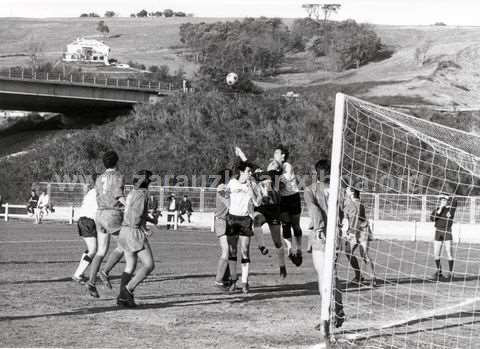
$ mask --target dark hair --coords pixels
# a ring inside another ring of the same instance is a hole
[[[102,160],[105,167],[105,168],[110,169],[115,167],[116,166],[119,159],[119,158],[116,152],[114,151],[107,151],[103,156]]]
[[[230,177],[232,177],[232,172],[234,172],[230,169],[223,169],[217,173],[217,176],[219,176],[220,180],[218,184],[225,184]]]
[[[247,161],[240,161],[236,163],[233,170],[233,175],[238,179],[239,174],[240,176],[240,172],[244,172],[248,166],[250,168],[253,170],[255,167],[253,164]]]
[[[330,166],[330,161],[326,159],[322,159],[318,161],[317,161],[315,165],[315,169],[317,172],[317,173],[322,171],[329,174],[331,165]]]
[[[134,185],[138,183],[141,179],[143,181],[139,187],[142,188],[147,188],[150,181],[149,182],[151,175],[152,177],[152,172],[148,170],[139,170],[133,177],[133,183]]]
[[[98,175],[97,173],[93,173],[91,176],[93,184],[97,183],[96,182],[96,178],[97,180]]]
[[[350,186],[346,187],[348,188],[352,191],[353,195],[353,197],[358,199],[359,197],[360,199],[360,190],[356,188],[355,187],[350,185]]]
[[[282,154],[286,155],[284,157],[284,161],[287,161],[289,157],[289,151],[286,147],[282,145],[277,145],[279,146],[275,147],[275,150],[280,150]]]

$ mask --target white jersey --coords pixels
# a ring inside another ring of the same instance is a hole
[[[85,217],[93,219],[95,219],[95,217],[97,209],[97,204],[96,191],[94,187],[93,189],[89,190],[85,196],[84,196],[81,208],[80,207],[79,217]]]
[[[299,189],[296,177],[294,172],[293,167],[290,163],[286,162],[282,164],[282,174],[280,177],[281,186],[280,184],[280,196],[288,196],[299,193]]]
[[[253,204],[252,200],[251,191],[247,183],[242,183],[234,178],[230,180],[227,187],[229,194],[230,199],[229,206],[229,214],[237,216],[250,216],[253,210]]]
[[[37,207],[42,208],[43,208],[49,205],[49,200],[50,202],[49,195],[47,194],[41,194],[38,201],[37,206]]]

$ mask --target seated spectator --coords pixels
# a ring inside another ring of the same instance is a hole
[[[168,198],[167,201],[167,207],[168,212],[174,212],[178,211],[179,206],[176,200],[175,195],[174,193],[171,193]],[[170,229],[170,223],[173,219],[173,217],[172,216],[167,214],[167,229]]]
[[[183,200],[180,204],[180,213],[179,215],[180,223],[183,223],[184,221],[183,215],[186,214],[187,216],[188,223],[191,223],[190,218],[192,214],[193,210],[192,208],[192,204],[189,198],[188,199],[188,195],[184,195]]]
[[[32,189],[30,198],[28,200],[26,208],[27,208],[27,213],[32,216],[35,214],[35,210],[37,207],[38,202],[39,198],[37,194],[35,189]]]

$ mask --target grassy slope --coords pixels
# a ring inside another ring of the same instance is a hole
[[[480,27],[375,26],[378,33],[386,45],[395,47],[396,52],[390,59],[365,66],[357,71],[350,71],[338,74],[320,71],[296,74],[285,74],[277,77],[275,83],[264,83],[263,87],[302,86],[330,82],[347,84],[352,83],[379,81],[396,83],[374,88],[364,95],[370,97],[403,95],[409,97],[420,97],[440,105],[450,105],[454,103],[469,106],[478,105],[477,97],[480,92],[479,76],[480,60]],[[187,22],[214,22],[216,18],[151,18],[139,19],[123,18],[103,19],[109,27],[112,35],[122,35],[118,38],[106,39],[112,50],[112,56],[124,62],[131,60],[150,65],[168,64],[173,71],[181,67],[191,74],[196,70],[195,65],[186,61],[179,55],[181,49],[174,49],[180,45],[178,29],[181,24]],[[95,29],[99,19],[61,18],[42,19],[2,18],[0,22],[0,56],[26,53],[31,42],[35,40],[44,42],[44,58],[50,60],[58,60],[65,46],[77,37],[98,35]],[[426,41],[432,41],[432,46],[427,55],[427,63],[419,67],[414,58],[414,50]],[[0,67],[29,62],[27,57],[0,58]],[[436,71],[439,61],[451,60],[459,65],[461,69],[447,69]],[[286,23],[291,24],[292,20],[287,18]]]

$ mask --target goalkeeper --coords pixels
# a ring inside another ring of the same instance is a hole
[[[322,288],[323,268],[325,252],[326,233],[328,206],[328,201],[330,177],[330,162],[327,160],[319,160],[315,166],[317,177],[317,181],[313,183],[305,189],[304,198],[312,221],[313,229],[310,237],[309,246],[311,246],[313,264],[318,276],[318,283],[320,296],[322,297]],[[342,295],[340,290],[334,286],[335,309],[334,307],[335,316],[334,321],[335,327],[339,327],[343,324],[345,316],[343,308]],[[328,339],[329,333],[329,323],[327,322],[316,327],[324,331],[323,335]],[[339,210],[340,216],[341,219],[343,210]]]
[[[364,205],[360,202],[360,194],[359,190],[349,185],[346,189],[346,198],[344,205],[344,215],[345,215],[342,226],[342,230],[346,233],[345,252],[355,272],[355,276],[354,283],[361,284],[363,280],[357,260],[354,254],[355,250],[359,247],[360,255],[364,262],[365,266],[369,265],[371,272],[371,286],[376,286],[376,282],[374,270],[374,265],[368,254],[368,246],[371,239],[371,231],[366,217]]]
[[[457,204],[457,199],[450,197],[446,194],[441,194],[439,204],[432,212],[430,218],[434,223],[435,229],[434,252],[434,257],[437,270],[434,275],[434,280],[439,280],[443,278],[440,259],[442,246],[444,244],[447,255],[449,268],[449,275],[445,278],[450,281],[453,277],[453,271],[454,261],[452,253],[452,227]]]

